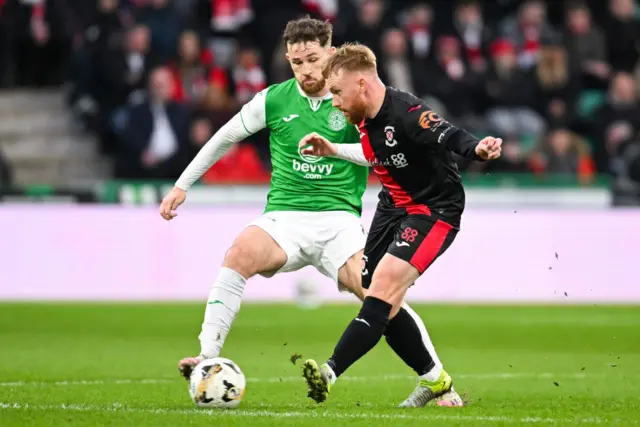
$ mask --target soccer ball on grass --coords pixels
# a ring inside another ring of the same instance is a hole
[[[205,408],[236,408],[240,403],[245,394],[246,380],[244,375],[238,366],[232,361],[228,359],[219,357],[205,360],[198,364],[194,369],[190,377],[189,386],[189,393],[194,403],[199,406]]]

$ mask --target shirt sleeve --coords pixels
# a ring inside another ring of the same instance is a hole
[[[362,166],[370,166],[369,163],[364,154],[363,149],[361,144],[336,144],[338,151],[336,157],[355,163]]]
[[[203,147],[187,167],[176,182],[175,186],[186,191],[216,162],[230,149],[233,144],[244,139],[266,127],[266,115],[265,108],[266,90],[256,94],[253,99],[243,106],[240,112],[235,115],[232,119],[219,129]]]
[[[478,139],[466,131],[458,128],[441,117],[423,102],[409,108],[404,116],[404,123],[407,134],[411,140],[424,144],[439,144],[443,145],[448,149],[463,157],[474,160],[481,161],[483,160],[476,154],[475,149],[479,141]]]

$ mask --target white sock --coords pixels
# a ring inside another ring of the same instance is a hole
[[[407,303],[403,304],[403,308],[408,312],[415,322],[420,332],[424,344],[432,358],[435,364],[434,368],[425,374],[422,375],[418,378],[431,382],[433,382],[438,380],[442,371],[443,366],[437,355],[436,351],[425,326],[421,318]]]
[[[335,383],[337,380],[337,378],[334,371],[333,370],[328,364],[324,364],[325,369],[326,368],[328,372],[331,385],[335,384]]]
[[[242,297],[247,280],[234,270],[224,267],[222,267],[216,280],[211,289],[208,300],[205,312],[204,320],[199,338],[201,343],[201,355],[207,358],[218,357],[230,329],[232,323],[240,309]]]
[[[432,370],[425,374],[420,376],[419,378],[430,382],[434,382],[438,380],[440,376],[442,371],[442,367],[437,365],[432,369]]]

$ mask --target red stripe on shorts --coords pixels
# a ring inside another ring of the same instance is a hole
[[[412,265],[422,274],[431,264],[435,260],[439,253],[448,235],[453,228],[451,225],[439,220],[437,220],[412,257],[409,263]]]

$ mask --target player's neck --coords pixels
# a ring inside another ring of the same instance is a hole
[[[309,98],[323,98],[327,96],[329,92],[328,87],[327,89],[326,87],[321,90],[313,94],[305,93]]]
[[[367,109],[365,114],[367,118],[371,119],[376,117],[382,107],[385,99],[386,91],[386,87],[378,77],[373,83],[370,88],[369,95],[369,107]]]
[[[317,99],[324,98],[329,94],[329,90],[327,86],[325,85],[320,91],[313,93],[309,93],[303,89],[302,84],[301,86],[299,82],[296,82],[299,90],[300,94],[308,98]]]

